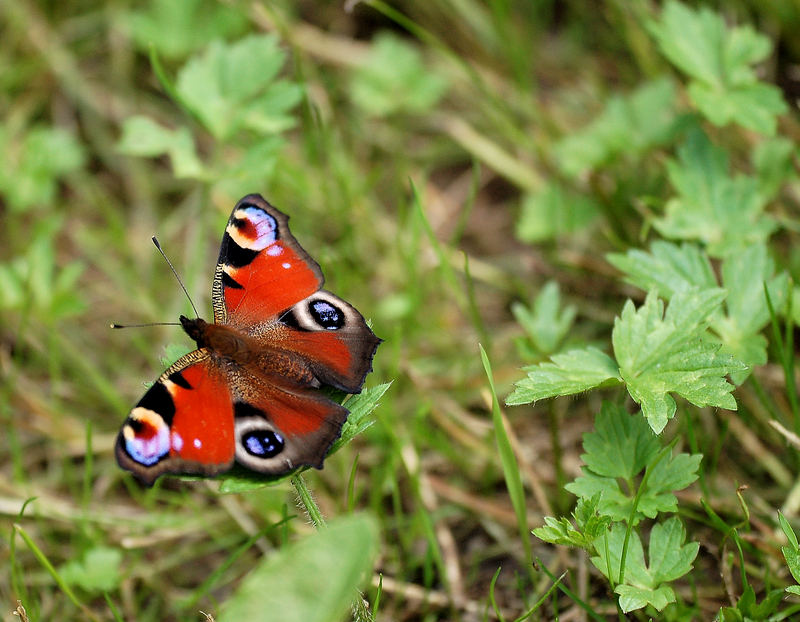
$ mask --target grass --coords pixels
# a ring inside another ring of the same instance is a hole
[[[324,3],[121,2],[44,4],[25,0],[3,4],[0,145],[0,479],[0,606],[10,613],[20,601],[30,620],[189,620],[276,619],[270,581],[310,608],[288,606],[281,619],[356,619],[363,620],[738,619],[796,615],[797,542],[787,534],[800,524],[794,474],[798,468],[794,336],[797,312],[797,114],[783,103],[796,99],[800,12],[742,0],[726,6],[719,30],[714,6],[688,15],[682,6],[603,2],[587,12],[581,3],[476,2]],[[358,434],[315,470],[269,485],[214,480],[163,478],[147,490],[117,467],[112,449],[125,414],[187,341],[175,326],[111,331],[109,323],[169,322],[192,309],[148,237],[157,235],[205,319],[211,317],[211,277],[224,224],[234,202],[248,192],[259,192],[291,216],[292,232],[323,268],[327,287],[359,308],[383,340],[366,383],[380,405],[358,403]],[[663,352],[633,329],[644,316],[688,305],[690,286],[721,289],[671,342],[655,363],[700,376],[674,375],[662,401],[647,380],[657,375],[631,351]],[[606,429],[627,425],[619,410],[649,423],[627,438],[654,439],[641,462],[602,481],[600,449],[621,463],[629,445],[598,444]],[[685,50],[677,24],[701,24],[694,39],[714,50],[741,44],[744,50],[719,60],[724,81]],[[683,573],[656,572],[656,547],[679,558]],[[694,465],[665,482],[666,458]],[[602,369],[587,373],[589,346],[603,351]]]

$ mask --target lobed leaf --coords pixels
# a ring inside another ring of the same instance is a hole
[[[582,349],[575,349],[552,357],[552,363],[543,363],[528,369],[528,377],[516,383],[515,389],[505,402],[509,405],[518,405],[553,396],[574,394],[609,383],[616,383],[620,381],[619,371],[613,359],[596,348],[589,347]]]

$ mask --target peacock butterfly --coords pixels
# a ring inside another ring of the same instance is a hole
[[[287,217],[258,194],[248,194],[237,203],[226,225],[212,287],[214,323],[180,316],[181,327],[197,343],[197,349],[181,357],[164,372],[130,412],[117,438],[116,455],[120,465],[148,485],[166,473],[214,475],[228,470],[236,463],[253,471],[271,475],[284,474],[304,465],[321,468],[327,452],[340,433],[349,411],[319,390],[326,385],[350,394],[360,392],[380,341],[359,312],[347,302],[322,288],[324,278],[320,268],[290,233]]]

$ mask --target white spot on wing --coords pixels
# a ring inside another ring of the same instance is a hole
[[[285,262],[281,264],[284,269],[288,269],[291,268],[291,263],[287,262]]]
[[[175,431],[173,431],[171,436],[172,446],[177,452],[181,452],[183,445],[183,440],[179,433]]]
[[[199,438],[195,438],[193,442],[194,447],[198,449],[199,449],[202,447],[202,443]]]

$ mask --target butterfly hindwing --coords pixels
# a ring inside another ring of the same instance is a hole
[[[281,342],[287,344],[291,351],[304,358],[319,381],[349,393],[359,393],[365,378],[371,369],[371,362],[377,347],[381,342],[367,325],[362,315],[350,304],[326,290],[320,290],[293,306],[281,316],[280,325]]]
[[[116,448],[117,459],[122,467],[133,472],[138,478],[149,485],[163,473],[192,473],[209,475],[228,470],[233,462],[235,451],[233,409],[229,384],[206,350],[196,350],[184,356],[166,370],[131,411],[118,436]]]
[[[236,462],[251,470],[267,474],[283,474],[301,466],[321,467],[327,451],[340,434],[341,428],[348,415],[347,409],[327,398],[320,392],[282,386],[278,384],[255,381],[245,387],[246,393],[235,398]]]

